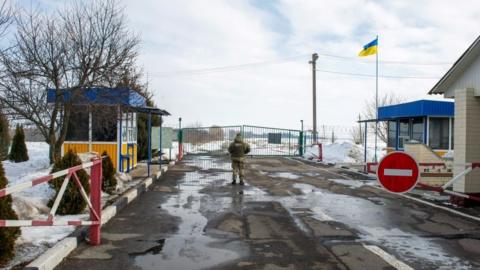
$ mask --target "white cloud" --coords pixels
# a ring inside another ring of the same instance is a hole
[[[173,124],[180,115],[187,123],[200,122],[206,125],[217,124],[253,124],[294,128],[299,126],[299,119],[311,123],[311,71],[308,62],[309,56],[313,51],[355,57],[362,46],[374,38],[377,33],[380,37],[380,60],[386,59],[416,62],[453,62],[477,36],[480,5],[477,1],[388,1],[378,2],[358,0],[338,1],[305,1],[279,0],[268,6],[260,1],[145,1],[123,1],[133,30],[141,33],[143,40],[141,62],[150,79],[150,88],[154,92],[157,105],[170,111],[174,115],[167,122]],[[367,99],[374,97],[375,78],[361,78],[318,73],[318,113],[319,124],[352,125]],[[380,92],[394,92],[409,99],[423,98],[436,80],[402,80],[380,79]],[[320,69],[373,74],[375,70],[372,57],[355,61],[342,61],[321,57],[317,63]],[[297,55],[305,55],[292,61],[225,72],[181,76],[177,73],[171,73],[167,77],[164,72],[209,68],[272,60]],[[441,76],[450,66],[404,66],[380,64],[380,74],[419,76]]]

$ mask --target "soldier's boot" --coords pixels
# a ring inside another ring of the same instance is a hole
[[[244,178],[242,177],[240,177],[240,180],[239,184],[243,186],[244,184]]]
[[[236,175],[233,175],[231,184],[234,185],[236,185]]]

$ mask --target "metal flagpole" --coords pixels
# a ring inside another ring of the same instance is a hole
[[[376,92],[375,97],[376,111],[375,130],[375,146],[374,161],[377,162],[377,146],[378,128],[378,45],[378,34],[376,38],[377,39],[377,43],[376,60]]]

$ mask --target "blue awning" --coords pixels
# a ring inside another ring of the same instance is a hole
[[[128,88],[91,88],[87,89],[77,96],[73,97],[75,104],[86,104],[91,103],[109,105],[122,105],[132,107],[146,107],[146,99],[136,91],[132,89]],[[55,89],[47,89],[47,102],[52,103],[63,94],[63,100],[68,101],[72,98],[72,92],[67,90],[63,90],[61,95],[57,95]]]
[[[397,119],[402,118],[431,116],[454,117],[454,102],[448,101],[422,100],[417,101],[380,107],[378,109],[378,120],[381,121]]]

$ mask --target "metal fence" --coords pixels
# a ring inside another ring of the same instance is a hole
[[[180,132],[180,141],[183,146],[183,151],[188,154],[213,155],[226,155],[228,151],[228,146],[239,132],[245,141],[250,145],[251,149],[249,156],[294,156],[303,154],[303,134],[301,130],[285,129],[245,125],[240,126],[220,126],[189,128],[183,128]]]

